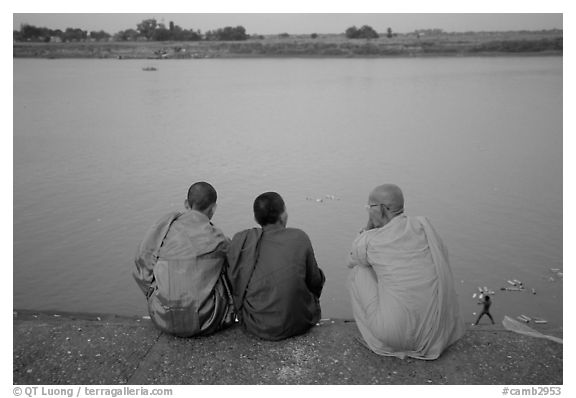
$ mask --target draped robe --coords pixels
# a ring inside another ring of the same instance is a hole
[[[409,217],[401,214],[382,227],[363,232],[355,240],[350,254],[349,265],[352,269],[348,283],[354,316],[359,330],[369,348],[377,354],[402,358],[407,356],[419,359],[437,359],[444,350],[464,334],[464,325],[461,320],[447,250],[436,231],[425,217]]]

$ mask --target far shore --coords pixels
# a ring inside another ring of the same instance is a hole
[[[305,35],[283,37],[271,36],[241,41],[199,41],[177,42],[138,41],[69,42],[61,43],[13,42],[13,58],[59,58],[172,59],[243,58],[371,58],[396,57],[461,56],[544,55],[563,56],[563,31],[522,31],[520,32],[487,32],[443,33],[432,35],[401,34],[390,37],[382,36],[376,39],[348,39],[343,35],[320,35],[315,38]]]

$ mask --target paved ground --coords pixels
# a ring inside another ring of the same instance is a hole
[[[563,385],[563,345],[547,340],[528,337],[504,330],[501,325],[470,327],[465,336],[434,361],[381,357],[370,352],[357,341],[359,335],[354,322],[339,320],[324,321],[305,335],[278,342],[269,342],[248,336],[237,326],[208,337],[184,339],[159,333],[147,319],[99,315],[29,312],[15,311],[13,321],[13,383],[17,385],[34,384],[138,384],[171,385],[222,384],[450,384]]]

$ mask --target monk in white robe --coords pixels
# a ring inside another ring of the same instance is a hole
[[[444,349],[460,338],[464,332],[464,325],[461,320],[446,248],[428,220],[423,217],[409,217],[404,214],[404,200],[402,192],[396,185],[387,184],[375,188],[370,195],[368,204],[369,220],[365,229],[355,240],[350,254],[349,265],[352,270],[349,283],[353,312],[358,328],[367,346],[377,354],[402,358],[409,357],[429,360],[438,358]]]

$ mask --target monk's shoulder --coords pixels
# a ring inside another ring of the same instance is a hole
[[[307,233],[302,230],[298,228],[297,228],[288,227],[284,230],[286,235],[295,240],[301,241],[305,243],[311,243],[310,239]]]
[[[235,233],[233,236],[232,240],[233,242],[238,241],[244,240],[245,237],[252,235],[257,235],[260,229],[255,227],[253,228],[246,229]]]

